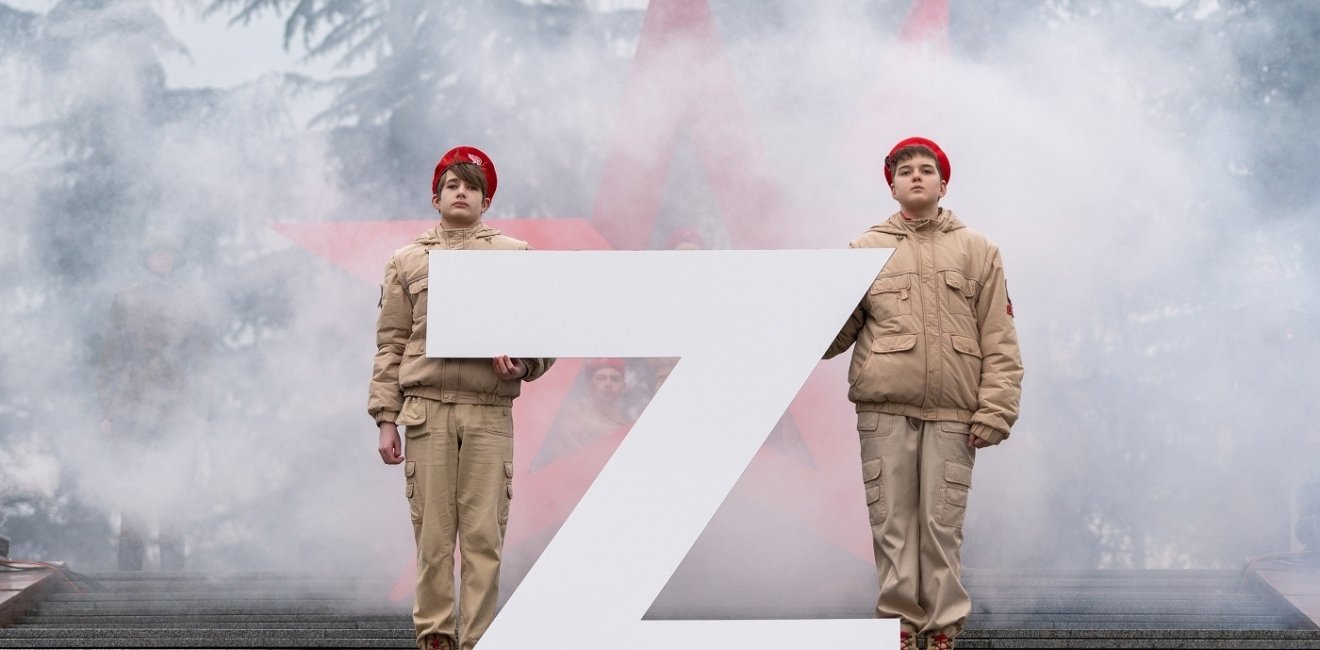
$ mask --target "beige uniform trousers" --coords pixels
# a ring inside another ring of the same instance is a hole
[[[510,407],[445,403],[416,397],[408,397],[397,420],[406,426],[405,465],[406,489],[417,546],[417,590],[413,616],[418,640],[429,634],[443,634],[457,640],[460,650],[472,650],[495,617],[502,547],[512,493],[513,428]],[[454,559],[456,536],[461,556],[458,627],[455,620]]]
[[[863,472],[879,585],[876,617],[899,618],[902,630],[923,635],[944,634],[952,638],[962,631],[971,609],[971,599],[959,580],[962,530],[976,450],[968,446],[969,425],[955,422],[929,421],[877,412],[862,412],[857,415]]]

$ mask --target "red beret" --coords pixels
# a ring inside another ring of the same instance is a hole
[[[911,146],[923,146],[931,150],[935,155],[942,180],[948,181],[951,174],[951,167],[948,157],[936,143],[928,139],[920,137],[910,137],[899,142],[892,148],[885,160],[885,176],[888,184],[893,185],[892,174],[889,163],[890,158],[900,149]]]
[[[604,369],[612,369],[617,371],[621,374],[626,374],[626,366],[624,360],[619,358],[599,358],[588,361],[586,365],[589,374],[593,374],[599,370]]]
[[[488,185],[485,198],[489,199],[493,197],[496,191],[498,181],[494,164],[486,154],[477,148],[469,146],[460,146],[450,150],[442,156],[435,169],[431,186],[433,195],[437,193],[439,181],[449,166],[458,163],[470,163],[481,167]]]

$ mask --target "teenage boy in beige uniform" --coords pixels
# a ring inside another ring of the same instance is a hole
[[[502,544],[512,495],[513,428],[510,408],[522,382],[539,378],[553,362],[548,359],[442,359],[425,357],[430,250],[527,250],[529,244],[503,235],[480,222],[498,186],[494,165],[484,153],[472,147],[458,147],[443,155],[432,178],[432,203],[440,215],[440,223],[394,254],[385,269],[377,331],[378,346],[370,388],[369,411],[379,427],[379,452],[385,464],[405,463],[406,490],[417,546],[418,580],[414,617],[419,648],[434,650],[472,650],[495,615]],[[460,618],[456,627],[453,576],[456,534],[461,551]],[[451,305],[443,316],[461,318],[464,310],[480,306]],[[406,449],[402,449],[397,425],[405,425]],[[463,278],[436,278],[443,282],[471,281]]]
[[[948,158],[935,142],[911,137],[895,146],[886,160],[886,178],[901,210],[851,243],[851,247],[888,247],[896,250],[825,355],[831,358],[852,346],[849,399],[856,404],[864,481],[880,588],[876,616],[900,619],[902,648],[917,648],[917,635],[927,636],[927,648],[951,649],[971,610],[970,598],[959,580],[962,528],[976,450],[1006,440],[1017,417],[1023,369],[999,249],[981,234],[966,228],[951,211],[939,207],[951,173]]]

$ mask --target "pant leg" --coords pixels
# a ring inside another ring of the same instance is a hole
[[[898,618],[904,631],[915,632],[926,623],[927,614],[920,600],[920,566],[919,551],[921,539],[919,473],[921,430],[905,417],[873,412],[858,413],[858,428],[868,511],[873,534],[873,544],[879,587],[876,616],[880,618]]]
[[[185,569],[186,561],[186,549],[183,528],[177,515],[161,515],[159,522],[158,542],[161,571],[181,571]]]
[[[454,575],[455,534],[457,523],[455,492],[458,458],[457,435],[453,420],[453,405],[419,398],[408,398],[398,420],[405,423],[405,464],[406,490],[417,548],[417,587],[413,617],[418,640],[429,634],[443,634],[456,639]]]
[[[460,439],[458,474],[458,529],[460,552],[460,650],[472,650],[494,619],[497,604],[501,555],[512,493],[513,428],[510,407],[500,406],[464,405],[458,407]]]
[[[976,451],[967,445],[969,430],[968,424],[952,422],[925,422],[922,427],[921,482],[922,521],[921,550],[921,593],[919,601],[929,616],[921,632],[928,635],[941,634],[954,638],[961,632],[971,611],[971,599],[960,581],[960,549],[963,539],[962,531]]]
[[[118,542],[118,569],[122,571],[141,571],[144,567],[146,550],[145,541],[147,526],[147,518],[144,514],[125,508],[121,513],[121,521]]]

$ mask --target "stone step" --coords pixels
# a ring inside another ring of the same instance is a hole
[[[1032,616],[1042,618],[1074,614],[1121,616],[1128,615],[1157,617],[1163,620],[1177,619],[1187,616],[1223,617],[1232,615],[1259,616],[1281,615],[1286,610],[1276,603],[1264,602],[1258,598],[1227,601],[1173,601],[1154,599],[1128,600],[1068,600],[1043,598],[1029,599],[973,599],[973,618],[998,615]],[[776,611],[757,605],[741,607],[737,604],[727,604],[721,608],[720,616],[661,613],[647,617],[659,620],[680,620],[686,618],[719,618],[742,619],[769,618],[865,618],[872,615],[873,611],[871,604],[858,603],[847,608],[830,608],[806,609],[788,604]]]
[[[1128,614],[1177,616],[1182,615],[1267,615],[1280,612],[1277,605],[1255,601],[1188,601],[1143,599],[1139,600],[1077,600],[1073,601],[1048,599],[995,599],[990,601],[982,600],[974,606],[973,615],[982,615],[996,613],[1050,615],[1067,614]]]
[[[1320,631],[1272,630],[1193,630],[1165,629],[1158,630],[968,630],[958,638],[958,647],[963,649],[976,648],[1207,648],[1221,650],[1225,648],[1320,648]]]
[[[312,601],[291,600],[287,601],[253,601],[241,599],[227,599],[218,601],[200,602],[149,601],[149,607],[143,603],[97,602],[40,604],[31,615],[57,615],[68,616],[105,614],[118,615],[151,614],[161,616],[173,616],[199,614],[244,614],[253,613],[276,614],[343,614],[349,611],[364,614],[390,614],[402,611],[396,603],[363,603],[355,605],[336,600]]]
[[[1103,615],[1055,615],[1047,618],[1031,615],[975,615],[969,623],[968,630],[1021,630],[1132,629],[1137,630],[1172,629],[1224,630],[1229,629],[1280,630],[1294,629],[1297,622],[1295,618],[1285,616],[1189,615],[1175,619],[1164,616],[1146,616],[1126,614],[1117,616]]]
[[[106,639],[92,635],[54,639],[24,639],[16,641],[0,638],[0,649],[19,648],[213,648],[380,648],[416,649],[415,639],[340,638],[302,639],[298,638],[280,639],[277,644],[270,643],[271,639],[258,636],[229,635],[221,637],[204,637],[159,639],[148,636],[136,639]]]
[[[228,600],[273,601],[297,599],[301,600],[355,602],[381,602],[383,598],[370,596],[349,592],[314,592],[262,591],[245,592],[240,590],[215,591],[192,591],[167,592],[159,591],[121,592],[98,592],[76,593],[65,592],[50,594],[44,602],[49,604],[60,603],[118,602],[155,602],[200,601],[216,602]]]
[[[410,613],[384,615],[355,614],[350,617],[331,614],[257,614],[201,615],[185,617],[163,617],[153,614],[74,616],[29,616],[16,626],[73,627],[91,625],[107,626],[165,626],[233,627],[251,626],[257,628],[265,626],[276,627],[316,626],[335,627],[387,628],[397,626],[412,627]]]
[[[107,627],[91,625],[76,630],[61,628],[36,628],[21,626],[0,629],[0,639],[46,639],[95,637],[105,639],[137,639],[141,638],[170,639],[213,638],[243,636],[271,639],[334,639],[355,638],[378,639],[413,639],[412,628],[366,629],[319,629],[273,628],[245,631],[228,628],[211,628],[145,627],[139,628]]]
[[[974,603],[979,600],[990,601],[1053,600],[1071,602],[1084,602],[1090,600],[1112,600],[1117,599],[1129,602],[1168,600],[1183,602],[1249,602],[1260,601],[1260,593],[1237,592],[1128,590],[1022,590],[986,592],[973,589],[969,591]]]

